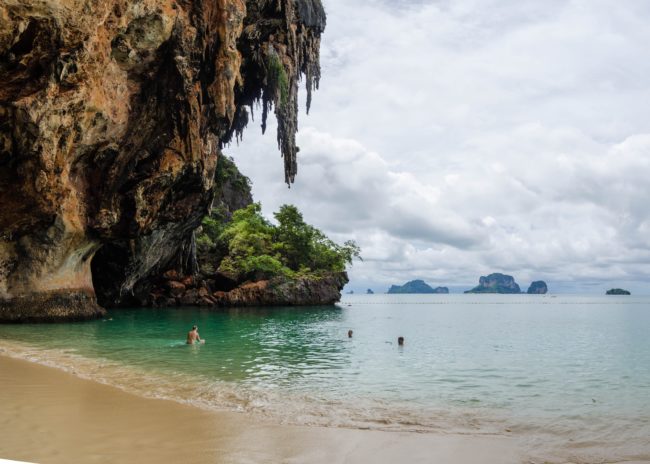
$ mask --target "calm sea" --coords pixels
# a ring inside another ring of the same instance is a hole
[[[336,307],[231,309],[217,312],[192,308],[115,310],[103,321],[57,325],[0,325],[0,349],[6,354],[48,364],[143,395],[172,399],[206,408],[240,410],[276,422],[405,431],[511,435],[520,441],[530,459],[554,462],[603,462],[650,459],[650,297],[517,295],[347,295]],[[184,336],[194,323],[207,344],[186,347]],[[406,337],[404,346],[397,345],[397,336]],[[355,332],[351,340],[346,336],[349,328]]]

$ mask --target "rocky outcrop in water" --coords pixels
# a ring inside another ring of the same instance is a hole
[[[414,280],[408,282],[401,286],[396,285],[392,285],[389,289],[387,293],[392,294],[448,294],[450,290],[446,287],[441,287],[433,288],[422,280]]]
[[[291,183],[296,175],[297,83],[303,75],[307,89],[307,107],[320,78],[319,47],[326,16],[319,0],[113,0],[84,2],[55,0],[3,0],[0,7],[0,320],[82,319],[101,315],[104,310],[94,302],[97,294],[104,305],[132,304],[142,284],[171,267],[184,274],[196,271],[194,232],[213,200],[214,174],[221,147],[233,138],[240,138],[256,103],[261,102],[263,129],[270,110],[278,117],[277,143],[284,158],[286,183]]]
[[[489,293],[512,294],[522,293],[518,284],[517,284],[512,276],[506,275],[499,273],[494,273],[487,276],[481,276],[479,280],[479,285],[470,290],[463,292],[466,293]]]
[[[606,295],[631,295],[631,292],[628,291],[623,289],[618,288],[614,288],[607,291],[606,290]]]
[[[319,278],[295,278],[289,279],[281,277],[244,284],[228,292],[217,292],[214,296],[219,306],[253,306],[278,305],[282,306],[289,305],[330,305],[340,301],[340,291],[348,281],[348,277],[345,272],[328,274]]]
[[[165,273],[144,304],[163,307],[180,306],[211,306],[215,307],[240,306],[256,306],[329,305],[339,301],[342,289],[348,281],[347,273],[330,273],[317,277],[301,277],[293,278],[277,277],[256,281],[248,281],[240,284],[226,276],[218,273],[212,276],[200,278],[189,276],[179,276],[174,270]]]
[[[527,294],[545,294],[549,291],[548,290],[547,284],[543,281],[535,281],[530,284],[530,285],[527,291]]]

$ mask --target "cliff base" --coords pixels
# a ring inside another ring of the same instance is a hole
[[[0,323],[47,322],[76,321],[95,319],[105,315],[106,311],[98,305],[94,293],[81,288],[80,290],[63,290],[18,296],[11,299],[0,300]]]
[[[159,307],[182,306],[231,307],[256,306],[291,306],[330,305],[340,301],[341,290],[348,281],[347,273],[343,272],[325,274],[318,277],[304,277],[292,278],[278,277],[255,281],[249,281],[238,284],[219,273],[207,279],[179,276],[173,272],[167,272],[163,283],[152,290],[146,305]]]

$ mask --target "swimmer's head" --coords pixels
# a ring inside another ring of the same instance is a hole
[[[198,328],[195,324],[192,328],[192,330],[197,330]]]

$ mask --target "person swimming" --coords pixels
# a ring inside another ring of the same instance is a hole
[[[348,338],[352,338],[353,334],[353,331],[352,330],[348,330]]]
[[[195,324],[192,328],[192,330],[188,332],[187,337],[186,344],[193,344],[197,342],[200,343],[204,343],[204,340],[201,339],[198,332],[198,328]]]
[[[403,346],[404,344],[404,337],[400,336],[399,338],[398,336],[398,344],[399,346]]]

